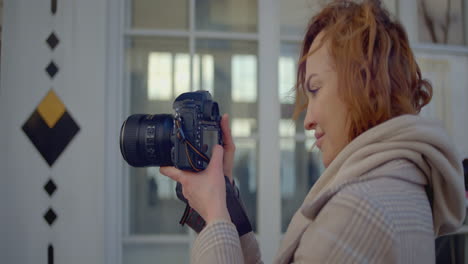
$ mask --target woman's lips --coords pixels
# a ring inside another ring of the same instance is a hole
[[[324,133],[316,133],[315,135],[316,139],[316,143],[317,147],[321,149],[321,147],[323,140]]]

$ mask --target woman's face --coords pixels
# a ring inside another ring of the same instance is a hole
[[[305,130],[315,130],[315,136],[317,140],[317,147],[322,151],[322,159],[325,167],[328,167],[341,150],[348,144],[348,134],[349,126],[347,122],[347,107],[338,95],[338,77],[333,65],[333,61],[328,51],[328,42],[324,42],[323,45],[308,57],[306,63],[305,89],[308,99],[308,104],[304,124]],[[317,35],[310,47],[309,52],[316,49],[321,43],[323,36],[322,32]]]

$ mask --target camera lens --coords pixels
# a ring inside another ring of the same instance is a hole
[[[172,115],[167,114],[151,115],[138,114],[129,116],[122,126],[120,137],[120,147],[122,155],[129,165],[136,167],[155,166],[168,166],[173,165],[171,157],[171,150],[173,145],[171,138],[174,120]]]

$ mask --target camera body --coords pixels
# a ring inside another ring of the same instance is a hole
[[[218,105],[207,91],[186,92],[177,97],[172,105],[176,115],[164,114],[151,115],[141,114],[132,115],[122,124],[120,139],[120,146],[122,155],[129,165],[136,167],[157,166],[174,166],[182,170],[200,171],[206,168],[212,153],[212,149],[215,144],[222,144],[222,135],[220,125],[221,118]]]
[[[175,112],[174,123],[174,131],[172,138],[174,145],[171,155],[174,166],[183,170],[192,170],[197,171],[205,169],[212,154],[212,148],[217,144],[222,145],[222,135],[220,127],[221,116],[219,114],[219,108],[217,103],[213,101],[208,91],[198,91],[181,94],[176,99],[173,104],[173,108]],[[208,161],[194,151],[190,151],[190,147],[187,142],[187,139],[197,149],[207,156]],[[180,126],[176,125],[179,121]]]

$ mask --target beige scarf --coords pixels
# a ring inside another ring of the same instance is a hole
[[[426,176],[428,184],[428,192],[431,197],[434,223],[434,233],[438,236],[455,231],[461,224],[465,216],[465,196],[462,160],[444,129],[438,122],[431,121],[415,115],[403,115],[387,121],[365,132],[356,138],[342,150],[320,177],[307,196],[303,205],[302,211],[305,216],[314,219],[316,215],[311,215],[309,206],[319,199],[324,193],[345,183],[356,179],[375,168],[387,162],[398,159],[406,159],[414,163]]]

